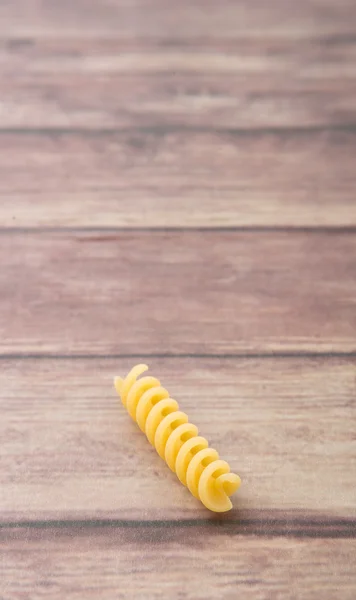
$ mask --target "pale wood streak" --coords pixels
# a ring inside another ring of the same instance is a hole
[[[81,39],[77,37],[47,39],[31,38],[21,41],[0,41],[0,74],[1,98],[0,127],[30,130],[36,128],[81,128],[85,129],[158,127],[242,129],[247,130],[259,128],[313,128],[346,127],[356,123],[355,93],[356,87],[355,59],[356,55],[356,38],[326,35],[316,31],[314,36],[296,41],[295,37],[264,36],[251,38],[247,30],[241,36],[226,40],[184,38],[168,44],[156,38],[152,39],[94,37]]]

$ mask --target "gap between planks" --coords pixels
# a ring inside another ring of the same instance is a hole
[[[214,359],[221,360],[230,359],[247,360],[264,359],[268,360],[271,359],[287,360],[291,358],[312,359],[319,359],[324,360],[336,358],[356,358],[356,351],[325,351],[321,350],[320,352],[306,351],[285,351],[279,352],[269,351],[258,353],[205,353],[171,353],[167,352],[161,353],[129,353],[117,354],[113,353],[99,354],[90,354],[76,353],[72,354],[52,353],[0,353],[0,360],[81,360],[120,360],[133,359],[137,360],[146,359]]]
[[[182,124],[178,125],[170,124],[146,126],[108,127],[95,128],[74,126],[70,127],[63,127],[59,126],[55,127],[0,127],[0,136],[4,135],[19,136],[29,136],[33,135],[47,137],[58,136],[72,136],[95,137],[107,136],[125,134],[149,134],[159,136],[164,136],[170,134],[211,134],[232,136],[237,137],[257,137],[266,135],[287,136],[302,136],[317,133],[345,133],[352,134],[356,133],[356,122],[351,121],[346,123],[341,124],[286,126],[267,126],[238,128],[234,128],[215,126],[189,126]]]
[[[309,516],[299,516],[298,511],[292,512],[283,517],[270,511],[261,511],[253,517],[254,510],[247,516],[236,517],[237,510],[232,510],[232,518],[230,514],[220,515],[213,515],[209,518],[203,519],[134,520],[124,519],[72,519],[22,520],[6,522],[0,522],[0,530],[14,530],[18,531],[38,529],[42,530],[55,529],[77,531],[87,529],[120,529],[125,530],[150,529],[161,530],[174,529],[181,530],[187,528],[194,529],[194,536],[199,529],[202,534],[212,534],[216,531],[233,536],[239,535],[265,537],[321,538],[340,539],[356,539],[356,519]],[[137,538],[137,531],[132,534]]]
[[[0,227],[0,235],[19,234],[46,234],[51,233],[55,234],[68,233],[68,234],[95,233],[109,235],[116,235],[129,232],[136,233],[182,233],[186,232],[225,233],[283,233],[334,234],[356,234],[356,225],[344,226],[346,225],[324,226],[292,226],[286,225],[246,226],[242,225],[230,226],[184,226],[180,225],[176,226],[136,226],[128,225],[119,227],[91,226],[80,227],[76,226],[70,227],[65,226],[53,227],[49,226],[7,227]]]

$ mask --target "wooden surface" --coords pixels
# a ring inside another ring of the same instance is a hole
[[[302,519],[304,529],[317,518],[320,534],[329,529],[328,519],[356,518],[355,493],[355,429],[354,414],[356,357],[331,358],[319,356],[307,360],[303,357],[215,358],[150,358],[150,364],[199,429],[235,468],[243,471],[244,484],[236,498],[236,510],[230,514],[233,519],[241,518],[244,523],[251,518],[271,526],[288,511],[288,522],[296,516]],[[126,372],[134,360],[125,358],[3,359],[1,368],[8,385],[0,391],[2,411],[1,439],[5,440],[3,463],[2,492],[4,521],[59,519],[71,518],[162,519],[208,518],[206,510],[192,498],[149,446],[141,432],[118,405],[112,389],[112,374]],[[28,486],[35,492],[29,496]]]
[[[356,226],[355,174],[356,131],[325,131],[277,129],[258,131],[249,131],[196,129],[181,131],[179,126],[148,129],[137,127],[124,131],[30,130],[3,132],[1,139],[6,151],[0,165],[0,192],[2,196],[3,226],[8,228],[33,227],[207,227],[341,227]],[[356,98],[356,88],[352,98]]]
[[[0,1],[0,472],[0,600],[149,598],[198,599],[354,599],[356,595],[356,97],[356,4],[351,0],[286,0],[242,0],[166,2],[162,0]],[[244,481],[230,514],[211,515],[187,492],[150,447],[117,401],[111,379],[145,360],[197,426]]]
[[[3,323],[0,349],[6,354],[31,353],[111,354],[131,354],[144,355],[169,353],[230,354],[315,351],[356,352],[356,237],[353,232],[304,232],[222,231],[140,231],[112,232],[8,232],[0,237],[0,252],[4,258],[0,278]]]
[[[56,600],[62,600],[64,589],[74,600],[105,598],[181,598],[204,600],[208,597],[235,600],[237,590],[247,598],[339,598],[353,600],[354,594],[350,583],[353,573],[350,567],[350,557],[355,550],[354,540],[278,538],[230,535],[228,527],[216,529],[206,526],[184,527],[141,526],[137,531],[123,526],[117,528],[107,527],[84,528],[76,526],[70,529],[59,527],[36,529],[5,529],[0,534],[7,539],[6,568],[21,577],[21,584],[10,581],[4,597],[15,598],[18,591],[36,590],[39,598],[51,597]]]

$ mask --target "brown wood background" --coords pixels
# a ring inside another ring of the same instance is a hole
[[[0,532],[0,600],[159,599],[355,599],[356,593],[356,6],[354,0],[198,0],[175,2],[168,0],[0,0]],[[111,379],[145,360],[199,428],[244,481],[230,514],[210,515],[187,492],[149,446],[116,399]]]

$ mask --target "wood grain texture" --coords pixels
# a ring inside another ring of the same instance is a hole
[[[277,352],[285,351],[352,352],[356,351],[356,237],[351,233],[319,232],[285,232],[186,231],[151,232],[147,231],[109,233],[8,233],[0,236],[2,267],[0,274],[0,315],[1,329],[0,350],[1,354],[36,353],[105,354],[200,353],[207,354]]]
[[[297,534],[315,530],[320,536],[329,531],[328,520],[338,517],[356,517],[356,494],[354,479],[356,463],[355,426],[356,402],[355,358],[321,358],[294,358],[246,359],[170,358],[150,358],[151,372],[159,378],[199,430],[241,476],[244,484],[236,495],[235,506],[229,517],[254,533],[291,532]],[[1,422],[0,511],[2,521],[70,519],[166,519],[209,518],[209,513],[186,490],[149,445],[145,437],[123,408],[113,388],[113,376],[126,373],[136,361],[127,359],[4,360],[0,363],[3,383],[0,387]]]
[[[197,39],[166,42],[155,39],[92,39],[3,40],[0,44],[1,128],[27,129],[40,128],[81,128],[87,130],[107,128],[126,128],[174,126],[185,128],[237,128],[245,130],[260,128],[343,127],[356,124],[356,37],[316,36],[298,42],[288,37],[249,37],[246,32],[239,37],[228,40]]]
[[[354,0],[340,0],[336,3],[331,0],[302,0],[297,4],[292,0],[271,0],[268,4],[263,0],[239,0],[222,0],[218,3],[213,0],[184,0],[178,3],[168,2],[164,0],[138,0],[131,2],[124,0],[61,0],[49,0],[44,4],[34,0],[13,0],[0,2],[0,30],[2,36],[23,37],[33,36],[51,38],[60,35],[64,37],[111,36],[123,38],[142,37],[171,40],[175,38],[194,39],[198,37],[219,38],[234,38],[239,35],[260,36],[276,35],[301,39],[312,36],[316,33],[331,33],[345,36],[349,34],[354,35],[354,27],[356,10]]]
[[[0,545],[0,600],[160,599],[353,600],[356,595],[355,544],[356,534],[355,445],[356,377],[356,180],[355,176],[356,134],[356,5],[354,0],[221,0],[134,0],[0,0]],[[145,358],[201,431],[244,480],[233,510],[226,515],[209,515],[169,471],[119,404],[111,379]]]
[[[182,599],[206,600],[219,598],[235,600],[237,593],[248,599],[305,600],[317,600],[322,597],[328,600],[353,600],[356,592],[354,561],[356,540],[317,540],[263,539],[230,535],[228,529],[219,528],[214,531],[203,526],[192,529],[188,535],[186,529],[168,528],[91,528],[87,529],[79,528],[39,530],[17,529],[4,530],[0,532],[6,551],[3,557],[0,591],[2,600],[19,600],[29,596],[33,600],[47,597],[58,600],[64,597],[76,600],[88,599],[141,598],[159,599],[163,597]]]
[[[118,227],[147,226],[151,227],[282,226],[356,226],[355,176],[356,132],[217,132],[185,132],[153,129],[110,133],[78,133],[0,134],[0,144],[4,150],[0,158],[0,222],[3,227]]]

